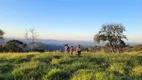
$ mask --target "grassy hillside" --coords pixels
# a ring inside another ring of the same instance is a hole
[[[89,53],[83,53],[82,57],[78,57],[74,55],[75,56],[66,55],[62,53],[47,52],[45,53],[1,53],[0,56],[0,80],[142,80],[142,55],[140,54],[133,54],[132,56],[132,53],[128,54],[105,54],[97,53],[99,54]]]

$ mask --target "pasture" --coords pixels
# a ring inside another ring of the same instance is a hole
[[[0,80],[142,80],[142,53],[140,52],[134,52],[118,54],[117,53],[111,54],[107,54],[99,52],[97,53],[82,52],[82,57],[79,57],[75,55],[72,56],[70,55],[58,52],[52,52],[38,53],[32,52],[30,53],[1,53],[0,56]]]

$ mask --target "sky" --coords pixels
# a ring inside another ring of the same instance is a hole
[[[142,0],[0,0],[0,29],[1,29],[6,32],[5,33],[5,38],[24,38],[24,35],[26,31],[26,29],[29,29],[35,27],[35,31],[39,34],[38,38],[43,39],[49,39],[70,40],[76,40],[93,41],[94,34],[98,33],[98,32],[103,24],[108,23],[119,23],[124,24],[122,25],[126,27],[126,32],[124,33],[128,38],[130,43],[131,42],[142,42],[142,35],[141,37],[142,31]]]

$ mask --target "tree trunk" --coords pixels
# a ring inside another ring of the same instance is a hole
[[[110,43],[111,51],[112,53],[116,51],[115,50],[114,47],[112,43]]]

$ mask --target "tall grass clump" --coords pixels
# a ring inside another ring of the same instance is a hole
[[[132,76],[141,77],[142,79],[142,65],[140,66],[141,65],[137,66],[136,66],[132,68],[131,74]]]
[[[71,80],[93,80],[94,75],[93,77],[94,73],[94,72],[90,70],[89,70],[81,69],[83,70],[79,70],[72,74],[74,75],[71,77]]]
[[[12,70],[14,66],[11,64],[6,63],[2,63],[1,65],[0,63],[0,75],[7,73],[9,73],[11,70],[12,72]]]
[[[64,71],[60,69],[51,69],[43,78],[43,80],[68,80],[70,76],[70,73],[66,71]]]

